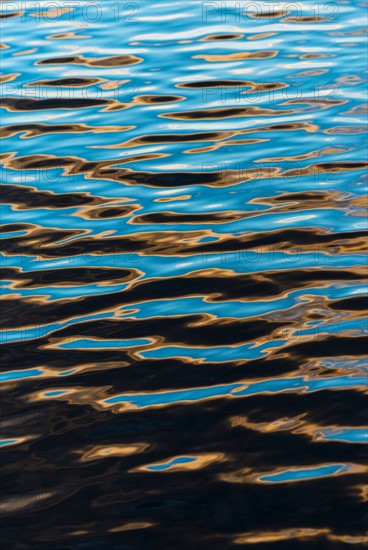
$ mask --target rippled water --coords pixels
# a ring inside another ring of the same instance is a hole
[[[2,540],[5,548],[226,549],[239,546],[278,549],[364,547],[364,519],[367,408],[363,402],[367,374],[364,350],[365,239],[366,113],[365,3],[349,0],[326,3],[218,2],[155,0],[99,3],[75,0],[58,2],[2,2],[2,215],[3,275],[2,356]]]

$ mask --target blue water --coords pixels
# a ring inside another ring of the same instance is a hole
[[[349,0],[294,3],[184,0],[90,1],[1,2],[1,45],[2,308],[1,433],[2,459],[1,538],[7,548],[228,549],[241,545],[276,549],[365,547],[363,512],[367,427],[364,395],[367,388],[365,295],[366,291],[366,180],[367,74],[366,3]]]

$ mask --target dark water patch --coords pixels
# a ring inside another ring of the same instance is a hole
[[[35,99],[24,99],[9,97],[4,97],[0,103],[0,106],[9,111],[34,111],[41,110],[64,109],[76,109],[89,108],[99,106],[110,106],[122,108],[126,108],[124,105],[112,100],[93,98],[61,98]]]
[[[135,217],[132,219],[132,223],[139,224],[167,224],[186,223],[190,224],[203,223],[223,223],[235,221],[242,218],[242,214],[229,212],[224,213],[194,214],[183,214],[172,212],[161,212],[159,213],[143,214]]]
[[[5,19],[13,18],[21,16],[23,12],[19,11],[15,11],[13,12],[5,13],[1,13],[0,15],[0,19]]]
[[[104,204],[107,201],[97,197],[93,197],[85,193],[69,193],[57,194],[47,191],[41,191],[31,186],[9,185],[3,185],[2,191],[3,203],[13,205],[18,209],[25,210],[36,208],[47,208],[51,209],[68,208],[73,208],[79,206]]]
[[[113,67],[119,67],[137,64],[142,62],[142,59],[131,55],[124,56],[112,56],[100,58],[87,58],[83,56],[73,56],[44,59],[37,61],[36,65],[44,65],[63,64],[61,65],[69,64],[82,65],[90,67],[106,68]]]
[[[331,308],[335,310],[339,310],[362,311],[366,311],[367,307],[367,298],[364,296],[360,297],[347,298],[342,300],[339,300],[330,305]]]
[[[166,95],[156,95],[158,96],[152,95],[139,95],[141,96],[137,96],[134,98],[134,102],[151,105],[149,104],[156,105],[170,103],[181,101],[186,99],[185,97],[172,95],[164,96]]]
[[[115,206],[95,208],[90,210],[85,210],[79,214],[85,219],[110,219],[131,216],[135,211],[140,209],[140,207],[136,205],[129,205],[125,206]]]
[[[5,138],[14,136],[20,133],[22,138],[30,138],[40,136],[46,134],[90,132],[95,133],[123,132],[132,129],[132,127],[104,126],[100,127],[96,126],[97,127],[90,126],[83,124],[54,124],[50,125],[46,124],[13,124],[15,125],[4,126],[2,129],[2,133],[1,138]]]
[[[76,77],[72,78],[50,79],[40,80],[32,83],[28,86],[44,86],[67,87],[65,88],[74,87],[79,87],[83,88],[104,82],[104,79],[92,78],[85,78]]]
[[[279,110],[256,107],[235,107],[233,108],[228,108],[206,109],[194,111],[176,112],[161,114],[160,116],[164,118],[168,118],[176,120],[212,120],[225,119],[237,117],[243,117],[250,116],[248,117],[269,116],[280,116],[293,114],[297,111],[291,110]]]
[[[40,288],[51,285],[62,286],[68,286],[89,284],[93,283],[97,284],[100,283],[104,285],[127,282],[133,280],[138,276],[136,271],[129,269],[115,268],[117,269],[107,268],[99,268],[93,267],[89,268],[83,267],[78,268],[68,267],[68,269],[54,269],[25,272],[15,268],[6,267],[1,269],[1,279],[15,283],[15,288]]]

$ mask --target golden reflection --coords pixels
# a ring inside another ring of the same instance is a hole
[[[104,90],[113,90],[117,89],[122,86],[132,81],[128,79],[127,80],[111,81],[104,79],[104,81],[101,85],[100,88]]]
[[[30,442],[43,436],[44,435],[39,433],[37,434],[30,434],[20,437],[8,437],[1,433],[2,439],[0,442],[0,448],[3,450],[7,450],[9,447],[18,446],[25,443]],[[2,430],[3,430],[9,427],[6,420],[1,422]],[[29,449],[29,445],[21,447],[23,452],[30,450]]]
[[[0,78],[0,83],[4,83],[9,82],[15,80],[19,75],[20,77],[21,73],[10,73],[12,74],[5,75],[1,75]]]
[[[307,413],[304,413],[293,418],[289,418],[285,417],[280,419],[275,420],[272,422],[264,422],[258,423],[249,421],[246,417],[238,416],[234,416],[229,418],[229,423],[232,428],[240,426],[244,428],[259,431],[262,433],[268,433],[284,431],[289,431],[295,433],[293,429],[303,424],[302,418],[306,416]]]
[[[342,542],[348,544],[356,544],[365,545],[365,547],[368,543],[368,536],[350,535],[338,535],[330,534],[329,536],[328,534],[328,539],[335,541]]]
[[[316,537],[322,537],[326,540],[348,544],[357,544],[364,545],[368,543],[368,537],[364,535],[337,535],[332,533],[330,529],[324,528],[317,529],[311,528],[292,528],[290,529],[284,529],[279,531],[253,532],[237,535],[233,541],[236,544],[252,544],[272,542],[276,542],[284,540],[293,540],[295,539],[303,541]]]
[[[262,33],[254,35],[251,35],[247,37],[247,40],[260,40],[271,37],[276,35],[278,33],[273,32],[269,32],[267,33]]]
[[[34,53],[38,51],[38,48],[34,48],[30,49],[18,52],[11,54],[13,57],[25,55],[29,55]]]
[[[101,445],[92,447],[86,450],[74,451],[80,455],[80,462],[86,462],[113,457],[120,457],[129,456],[135,454],[142,453],[150,447],[150,444],[141,442],[143,443],[126,444],[115,444],[111,446]]]
[[[70,7],[63,7],[59,6],[55,7],[51,5],[51,7],[46,7],[48,8],[44,11],[38,11],[34,13],[29,13],[30,16],[35,18],[39,18],[43,17],[48,19],[49,18],[55,19],[55,18],[59,17],[64,14],[74,11],[74,6]],[[40,4],[36,4],[37,7],[40,7]]]
[[[28,495],[24,494],[18,497],[17,496],[1,499],[0,504],[0,511],[3,513],[12,513],[30,508],[37,504],[41,506],[43,501],[47,501],[58,494],[52,490],[45,490],[43,491],[32,492]]]
[[[196,59],[202,59],[208,62],[227,62],[249,59],[260,59],[273,58],[278,54],[278,50],[262,50],[264,51],[248,52],[238,52],[229,54],[225,54],[221,55],[220,54],[214,55],[210,55],[206,54],[196,55],[191,58]]]
[[[368,485],[366,484],[362,485],[358,485],[353,488],[358,492],[359,499],[364,502],[368,502]]]
[[[75,386],[71,388],[64,388],[56,387],[51,391],[63,392],[56,397],[52,395],[49,395],[49,390],[36,391],[28,394],[27,397],[27,401],[31,403],[42,401],[62,401],[72,405],[89,405],[98,411],[103,408],[99,405],[99,400],[106,399],[108,396],[108,392],[112,390],[111,386],[89,386],[85,387],[81,386]],[[111,406],[109,409],[115,412],[115,407]]]
[[[81,39],[85,39],[92,38],[92,36],[90,35],[81,35],[77,34],[74,32],[64,32],[66,33],[62,33],[54,34],[46,36],[47,39],[52,39],[56,40],[59,39],[63,40],[68,39],[77,39],[77,40]]]
[[[330,532],[329,529],[298,528],[293,528],[291,529],[285,529],[278,531],[268,531],[244,533],[245,534],[238,535],[233,539],[234,544],[252,544],[272,542],[276,542],[284,540],[290,540],[295,539],[304,540],[322,535],[326,535]]]
[[[115,533],[128,531],[137,530],[143,529],[155,526],[156,525],[155,523],[147,522],[132,522],[124,524],[120,526],[115,527],[108,530],[108,532]]]

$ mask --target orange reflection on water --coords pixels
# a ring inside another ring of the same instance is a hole
[[[112,446],[102,445],[95,446],[86,450],[75,451],[80,455],[80,462],[86,462],[107,458],[114,457],[120,457],[129,456],[135,454],[141,453],[148,449],[151,445],[142,442],[142,443],[125,444],[113,445]]]

